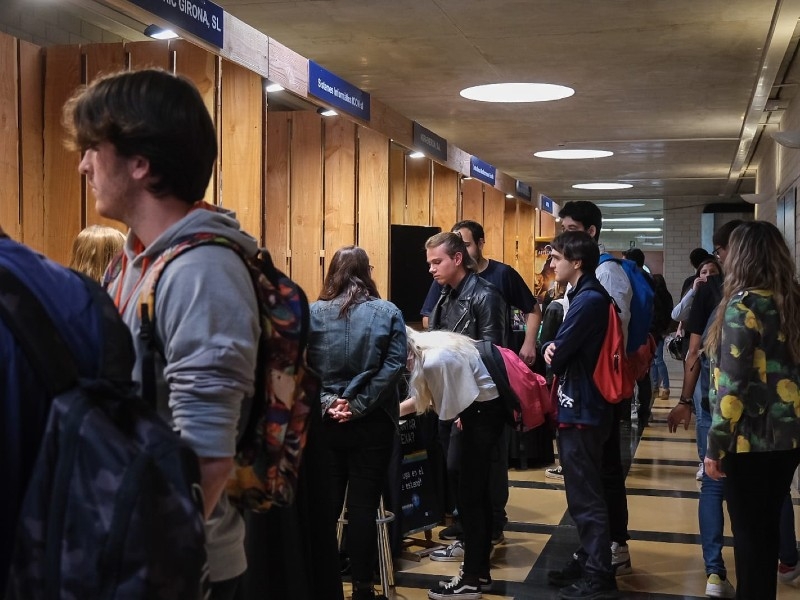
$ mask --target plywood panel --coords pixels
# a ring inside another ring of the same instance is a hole
[[[504,231],[505,194],[501,191],[488,185],[484,187],[484,218],[483,225],[486,238],[486,242],[484,248],[484,255],[488,258],[493,258],[496,260],[502,260],[504,247],[503,237]]]
[[[517,199],[508,199],[505,201],[504,216],[503,262],[512,266],[518,269],[518,233],[517,229],[518,223]]]
[[[65,102],[81,83],[81,54],[79,46],[53,46],[47,48],[45,61],[44,112],[44,195],[45,225],[45,247],[47,256],[63,264],[69,263],[72,242],[83,226],[82,211],[82,187],[78,167],[80,156],[78,152],[66,149],[63,143],[64,133],[61,123],[62,108]]]
[[[0,79],[0,188],[3,192],[0,196],[0,225],[9,236],[20,242],[22,235],[20,204],[19,175],[20,171],[18,146],[19,141],[18,101],[17,39],[2,33],[0,37],[0,71],[3,75]]]
[[[322,249],[322,194],[323,190],[322,129],[322,118],[315,112],[295,112],[292,116],[291,151],[290,156],[290,225],[291,275],[304,289],[309,297],[316,298],[322,285],[322,271],[320,260]]]
[[[406,220],[406,149],[400,145],[391,143],[389,153],[389,179],[390,201],[390,222],[393,224],[409,224]]]
[[[263,131],[262,126],[264,94],[262,90],[262,78],[251,71],[224,59],[221,65],[221,115],[218,130],[220,138],[220,186],[219,205],[234,211],[243,229],[259,240],[263,239],[262,225],[263,221],[262,204]]]
[[[408,159],[406,163],[406,184],[407,224],[425,226],[430,225],[431,167],[431,160],[426,158]]]
[[[119,43],[111,44],[92,44],[83,46],[82,51],[84,55],[86,73],[85,78],[86,83],[90,83],[99,76],[110,74],[124,69],[126,65],[124,45]],[[96,199],[93,191],[84,178],[82,178],[83,192],[85,200],[85,215],[84,226],[99,224],[124,229],[123,225],[116,221],[102,217],[96,211]]]
[[[433,167],[433,204],[431,224],[440,228],[444,231],[448,231],[457,220],[459,196],[458,192],[459,174],[445,166],[434,162]]]
[[[125,44],[125,50],[129,56],[129,65],[132,70],[148,68],[158,68],[166,70],[171,70],[171,60],[168,40],[154,40],[152,41],[130,42]]]
[[[265,159],[266,165],[264,224],[265,244],[271,255],[276,266],[284,271],[289,272],[289,194],[290,112],[268,112],[266,126],[267,130]]]
[[[534,285],[534,232],[533,228],[535,212],[533,207],[529,204],[525,202],[518,202],[518,264],[517,269],[520,273],[527,284],[533,289]]]
[[[461,220],[473,220],[483,224],[484,216],[484,191],[483,193],[484,184],[476,179],[465,179],[461,181],[462,211]]]
[[[538,237],[544,239],[552,239],[556,234],[556,227],[555,218],[548,213],[546,213],[539,209],[538,213],[540,221],[539,228]]]
[[[20,151],[22,172],[21,183],[21,199],[22,241],[31,248],[42,253],[46,251],[45,244],[43,178],[43,123],[42,119],[43,103],[43,52],[41,48],[27,42],[19,41],[19,66],[20,96],[22,100],[20,107],[20,122],[21,126]]]
[[[347,119],[338,117],[324,119],[324,205],[323,246],[325,251],[324,274],[335,251],[343,246],[355,244],[356,234],[356,194],[355,189],[356,177],[355,164],[356,142],[356,125]]]
[[[389,140],[384,135],[363,127],[358,127],[359,146],[358,155],[358,243],[370,256],[371,264],[375,266],[373,277],[377,285],[381,297],[387,297],[389,278],[389,200],[388,179],[389,157]]]
[[[217,93],[218,73],[218,57],[207,51],[184,40],[171,40],[169,44],[170,50],[174,51],[174,68],[176,73],[186,76],[196,85],[211,116],[214,123],[218,125]],[[218,189],[217,176],[219,168],[219,157],[204,197],[205,202],[213,204],[218,203]]]

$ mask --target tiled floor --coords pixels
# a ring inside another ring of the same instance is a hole
[[[666,426],[666,416],[674,401],[656,400],[652,424],[639,436],[634,418],[632,427],[623,429],[623,444],[630,444],[632,461],[627,480],[630,542],[633,574],[617,577],[622,598],[646,599],[704,598],[705,578],[698,531],[697,510],[699,483],[694,479],[698,466],[693,423],[689,430],[670,435]],[[495,549],[492,566],[493,590],[482,595],[486,599],[515,598],[521,600],[558,598],[558,592],[546,584],[546,571],[564,564],[576,546],[577,538],[574,526],[566,513],[564,486],[546,478],[542,468],[521,471],[512,469],[509,474],[511,490],[507,510],[510,521],[505,532],[506,541]],[[395,560],[396,587],[389,598],[413,600],[427,598],[427,589],[445,576],[449,578],[457,572],[458,562],[436,562],[424,557],[421,561]],[[731,532],[726,525],[726,547],[723,554],[735,585]],[[800,596],[800,586],[779,585],[779,600],[797,600]],[[800,531],[800,500],[795,493],[794,501],[797,527]],[[673,375],[673,390],[679,390],[678,372]],[[438,540],[438,528],[433,531],[433,539]],[[348,599],[350,584],[345,584]]]

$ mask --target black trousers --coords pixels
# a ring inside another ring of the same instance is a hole
[[[602,446],[602,485],[605,502],[607,506],[610,536],[611,541],[624,546],[630,538],[628,531],[628,513],[627,496],[625,486],[625,473],[622,461],[620,433],[620,421],[622,414],[626,409],[624,402],[614,405],[612,412],[610,428],[607,438]],[[561,457],[561,464],[566,465],[565,460]],[[627,410],[631,410],[629,404]]]
[[[754,452],[727,455],[722,462],[726,476],[723,480],[724,488],[734,539],[734,553],[737,579],[736,598],[744,600],[763,600],[775,598],[777,590],[776,569],[779,553],[779,525],[782,505],[789,490],[794,472],[800,463],[800,448],[788,451]]]

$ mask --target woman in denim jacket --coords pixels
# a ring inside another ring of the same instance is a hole
[[[401,311],[392,303],[379,299],[366,252],[357,246],[345,246],[334,254],[318,301],[312,304],[308,354],[309,365],[320,374],[322,382],[322,405],[325,435],[330,449],[330,469],[334,480],[333,493],[335,506],[342,507],[347,489],[348,551],[350,556],[354,600],[368,600],[376,597],[372,582],[375,565],[377,536],[375,517],[386,472],[388,468],[399,416],[398,384],[405,366],[407,355],[405,326]]]

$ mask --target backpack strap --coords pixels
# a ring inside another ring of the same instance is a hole
[[[74,386],[78,380],[78,371],[69,348],[49,315],[37,297],[18,277],[5,267],[0,266],[0,316],[21,347],[51,398]]]

